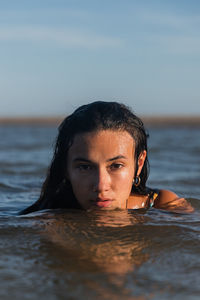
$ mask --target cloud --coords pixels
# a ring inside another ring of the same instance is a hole
[[[50,43],[54,45],[69,48],[69,47],[86,48],[98,48],[117,47],[122,46],[123,43],[121,39],[100,35],[94,33],[88,32],[82,32],[77,30],[71,29],[52,28],[46,27],[22,26],[18,27],[8,27],[0,28],[0,42],[22,42],[45,43]]]

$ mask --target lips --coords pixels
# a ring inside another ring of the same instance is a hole
[[[92,201],[94,205],[101,208],[106,207],[112,206],[111,205],[113,201],[112,199],[106,198],[96,198],[96,199]]]

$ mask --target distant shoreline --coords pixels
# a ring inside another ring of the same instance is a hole
[[[180,126],[199,127],[200,125],[200,116],[140,116],[146,126]],[[0,117],[0,126],[2,125],[7,126],[13,125],[20,126],[24,125],[41,126],[56,126],[56,127],[61,123],[64,118],[65,117],[60,116],[56,117],[52,116],[54,117]]]
[[[0,125],[46,125],[55,126],[59,125],[64,118],[65,117],[0,117]]]

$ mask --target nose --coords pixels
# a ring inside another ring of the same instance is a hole
[[[101,194],[109,190],[110,188],[111,182],[111,178],[109,174],[109,173],[106,168],[99,168],[96,173],[95,179],[94,181],[93,190],[99,194]]]

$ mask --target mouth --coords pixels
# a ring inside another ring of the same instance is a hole
[[[94,205],[101,208],[108,207],[110,207],[111,206],[113,201],[112,199],[102,198],[96,198],[96,199],[92,201],[93,205]]]

